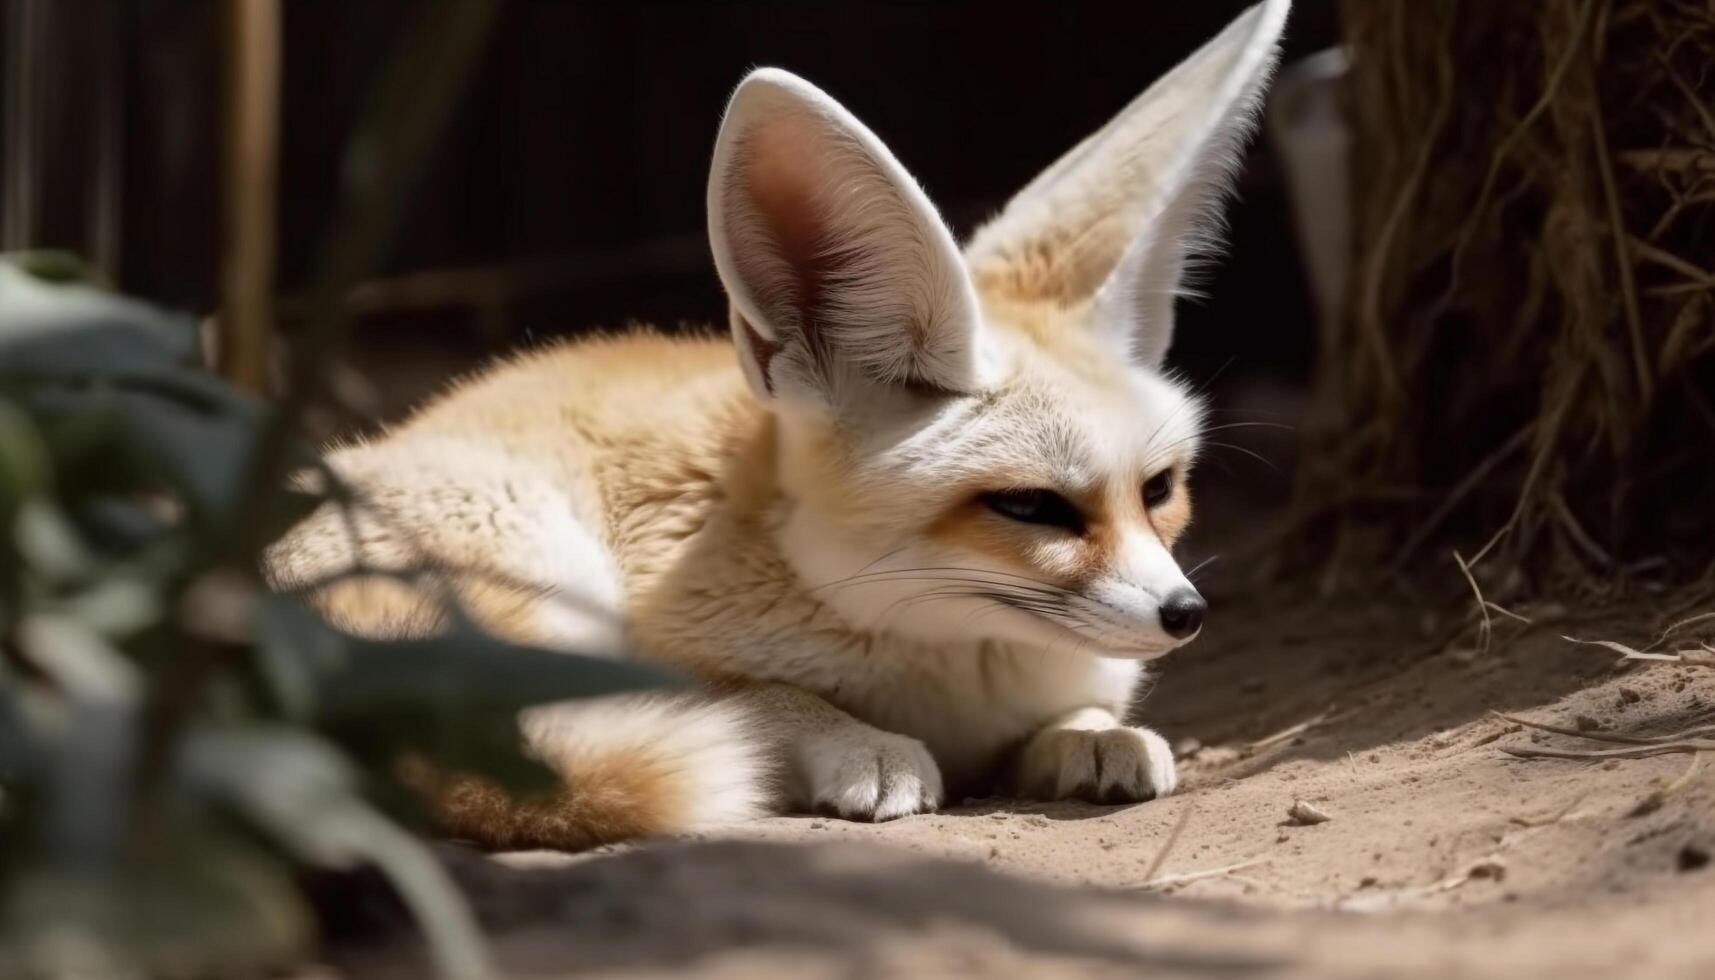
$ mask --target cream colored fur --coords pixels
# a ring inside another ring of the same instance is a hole
[[[1142,801],[1174,789],[1173,757],[1158,734],[1127,725],[1144,662],[1185,642],[1193,630],[1167,628],[1167,600],[1192,593],[1170,550],[1191,516],[1186,477],[1196,456],[1201,405],[1161,370],[1187,257],[1206,233],[1273,65],[1288,2],[1271,0],[1252,9],[1019,195],[961,251],[921,190],[878,138],[828,96],[792,74],[760,69],[739,85],[717,141],[709,184],[709,228],[717,269],[731,298],[733,343],[636,333],[538,349],[465,381],[385,436],[332,450],[327,463],[360,497],[354,515],[324,507],[271,549],[267,569],[276,586],[302,591],[340,627],[371,635],[412,635],[439,629],[449,598],[499,634],[574,650],[644,657],[705,679],[704,693],[553,705],[524,716],[525,743],[567,780],[563,799],[509,802],[477,784],[449,788],[442,799],[451,829],[498,846],[576,846],[638,834],[680,832],[789,806],[878,820],[924,811],[967,792]],[[1052,492],[1074,516],[1055,523],[1037,508],[1018,518],[1018,491]],[[423,573],[414,586],[350,571]]]

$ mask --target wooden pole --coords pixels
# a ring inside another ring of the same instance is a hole
[[[0,251],[24,250],[35,244],[38,164],[36,90],[38,76],[35,54],[40,14],[36,0],[0,0],[0,101],[0,125],[3,129],[5,151],[0,161]]]
[[[276,207],[281,57],[281,14],[279,0],[226,0],[224,143],[224,255],[217,355],[219,372],[238,388],[257,394],[266,392],[273,326],[276,249]]]

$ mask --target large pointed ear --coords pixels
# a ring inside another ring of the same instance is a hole
[[[1092,302],[1094,323],[1126,346],[1139,363],[1159,367],[1172,340],[1173,298],[1183,290],[1188,259],[1210,244],[1219,229],[1219,208],[1231,185],[1277,55],[1291,0],[1268,0],[1247,10],[1211,41],[1138,97],[1108,124],[1042,173],[971,239],[965,254],[978,288],[1014,299],[1074,305]]]
[[[715,147],[708,191],[708,222],[714,261],[731,300],[733,333],[748,378],[763,397],[818,402],[839,411],[883,386],[933,391],[967,391],[976,385],[978,305],[954,239],[920,188],[874,134],[826,94],[791,73],[763,68],[745,78],[730,101]]]

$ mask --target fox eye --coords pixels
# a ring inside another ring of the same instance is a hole
[[[980,498],[982,503],[995,513],[1019,522],[1059,527],[1074,533],[1083,533],[1086,525],[1082,514],[1073,503],[1054,491],[1042,489],[1012,489],[986,493]]]
[[[1172,494],[1174,486],[1174,472],[1169,468],[1157,474],[1145,483],[1143,489],[1143,497],[1146,507],[1152,509],[1164,503]]]

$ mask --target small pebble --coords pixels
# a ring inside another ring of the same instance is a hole
[[[1491,857],[1480,860],[1471,866],[1467,872],[1468,876],[1473,879],[1487,879],[1500,881],[1505,878],[1507,868],[1505,863],[1497,857]]]
[[[1288,818],[1295,823],[1306,826],[1324,823],[1333,819],[1330,815],[1313,805],[1303,800],[1296,800],[1288,810]]]
[[[1693,843],[1688,843],[1680,849],[1677,858],[1678,871],[1687,872],[1702,870],[1709,865],[1711,858],[1709,851],[1701,846]]]

